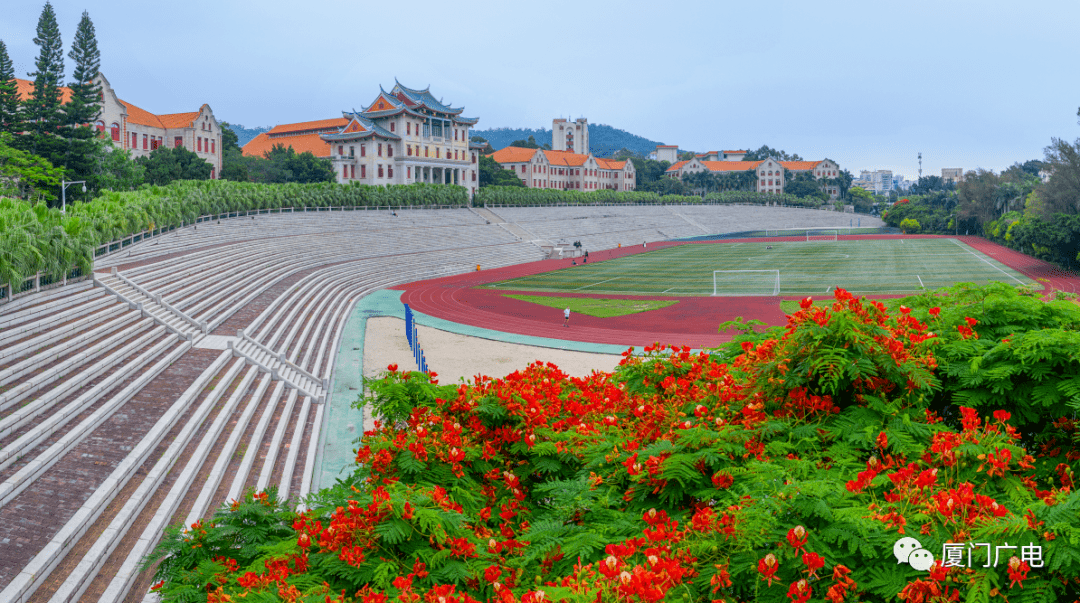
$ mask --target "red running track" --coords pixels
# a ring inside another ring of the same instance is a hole
[[[393,289],[403,290],[402,301],[416,311],[453,322],[509,333],[565,340],[641,347],[658,342],[700,348],[715,347],[731,340],[731,333],[717,333],[719,323],[739,317],[757,319],[773,326],[787,322],[776,297],[697,297],[605,295],[604,298],[674,300],[681,302],[661,309],[618,317],[600,318],[574,313],[569,328],[563,326],[562,310],[504,297],[515,291],[476,289],[480,285],[565,268],[570,260],[541,261],[400,285]],[[1042,279],[1047,293],[1054,291],[1080,292],[1080,279],[1050,264],[977,237],[959,236],[954,238],[1034,279]],[[721,241],[653,243],[649,248],[635,246],[590,253],[590,261],[602,261],[676,245],[742,242],[761,239],[733,239]],[[842,239],[927,238],[949,238],[936,235],[856,235]],[[572,297],[592,297],[587,294],[544,294],[553,296]]]

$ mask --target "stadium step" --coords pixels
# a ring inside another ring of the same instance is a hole
[[[276,352],[252,339],[242,330],[237,330],[237,340],[229,340],[228,346],[235,356],[244,358],[248,363],[272,375],[273,379],[282,381],[288,386],[321,403],[325,401],[327,391],[329,387],[328,379],[321,379],[288,360],[284,352]]]
[[[196,338],[200,338],[208,332],[208,325],[204,322],[200,323],[164,300],[160,294],[153,294],[118,272],[115,267],[107,274],[94,273],[94,283],[109,292],[134,309],[138,310],[181,338],[193,343]]]

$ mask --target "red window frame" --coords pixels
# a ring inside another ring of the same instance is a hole
[[[362,179],[366,179],[366,165],[361,165],[361,177]]]

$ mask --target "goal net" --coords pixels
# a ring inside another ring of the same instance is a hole
[[[809,231],[806,232],[806,239],[808,242],[817,241],[837,241],[838,237],[838,230],[821,230]]]
[[[714,289],[713,296],[775,296],[780,294],[780,270],[715,270],[714,275]]]

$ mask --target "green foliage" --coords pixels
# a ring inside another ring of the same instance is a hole
[[[183,558],[158,570],[165,601],[176,601],[193,585],[221,585],[216,594],[252,600],[290,593],[297,600],[320,600],[344,591],[358,600],[433,600],[442,595],[502,603],[553,601],[791,601],[796,588],[813,588],[813,601],[984,600],[1003,594],[1011,601],[1074,600],[1080,571],[1080,495],[1071,483],[1077,469],[1075,407],[1030,402],[1066,434],[1050,447],[1020,434],[999,403],[957,408],[966,377],[945,374],[988,354],[974,346],[1008,332],[1042,337],[1051,324],[1061,328],[1054,341],[1029,345],[1010,361],[1026,368],[1002,377],[1039,382],[1080,374],[1074,363],[1076,310],[994,288],[964,288],[911,298],[895,312],[838,291],[831,308],[801,307],[784,327],[757,334],[740,322],[741,340],[715,355],[649,346],[641,357],[628,353],[616,371],[577,379],[539,362],[498,380],[479,376],[471,383],[440,387],[427,375],[392,371],[369,384],[368,403],[385,422],[363,435],[353,476],[310,500],[311,511],[296,517],[283,508],[258,514],[236,507],[221,511],[212,527],[171,533],[156,554]],[[1039,545],[1044,563],[1015,574],[1007,555],[991,568],[919,570],[891,559],[896,540],[910,535],[938,558],[944,542]],[[258,545],[234,526],[267,526]],[[977,338],[948,325],[976,320]],[[932,587],[939,598],[921,597]]]
[[[64,122],[61,111],[61,87],[63,83],[64,67],[61,36],[53,7],[47,0],[39,19],[33,43],[39,47],[39,55],[35,62],[36,71],[29,74],[34,79],[33,92],[23,106],[27,128],[26,134],[19,136],[20,148],[52,160],[63,152],[62,145],[55,135]]]
[[[921,226],[919,222],[913,218],[906,218],[900,221],[899,226],[904,233],[918,233],[921,228]]]
[[[502,187],[506,187],[525,188],[525,183],[511,171],[504,168],[490,156],[485,155],[481,155],[479,159],[478,168],[478,175],[479,191],[491,186]]]
[[[148,155],[139,157],[135,161],[145,169],[145,179],[147,183],[155,185],[165,185],[178,180],[207,180],[211,177],[212,166],[194,152],[182,147],[175,147],[159,146]]]
[[[251,157],[243,157],[251,181],[263,183],[299,183],[303,184],[324,182],[329,183],[336,183],[336,176],[329,158],[316,158],[310,151],[298,154],[291,148],[277,143],[263,158]]]
[[[14,66],[8,54],[5,43],[0,39],[0,133],[14,134],[21,131],[19,111],[19,100],[15,78]]]
[[[47,159],[13,148],[14,137],[6,133],[0,133],[0,197],[11,197],[32,201],[51,201],[57,199],[63,171],[55,167]]]
[[[88,272],[96,246],[151,229],[167,229],[193,223],[199,216],[236,212],[290,208],[421,206],[463,206],[468,204],[467,190],[460,186],[421,184],[383,187],[352,184],[346,186],[325,183],[269,185],[208,180],[204,181],[178,181],[165,186],[144,187],[133,191],[109,191],[90,202],[69,205],[66,218],[58,209],[13,199],[0,199],[0,233],[4,246],[0,254],[0,284],[17,283],[39,271],[45,271],[56,279],[76,265]],[[5,157],[13,157],[7,164],[14,173],[29,174],[40,187],[40,196],[47,197],[49,190],[58,191],[60,174],[44,161],[5,147],[0,138],[0,174],[4,173]],[[120,188],[134,185],[139,179],[137,169],[128,164],[122,151],[109,151],[100,169],[102,181]]]

